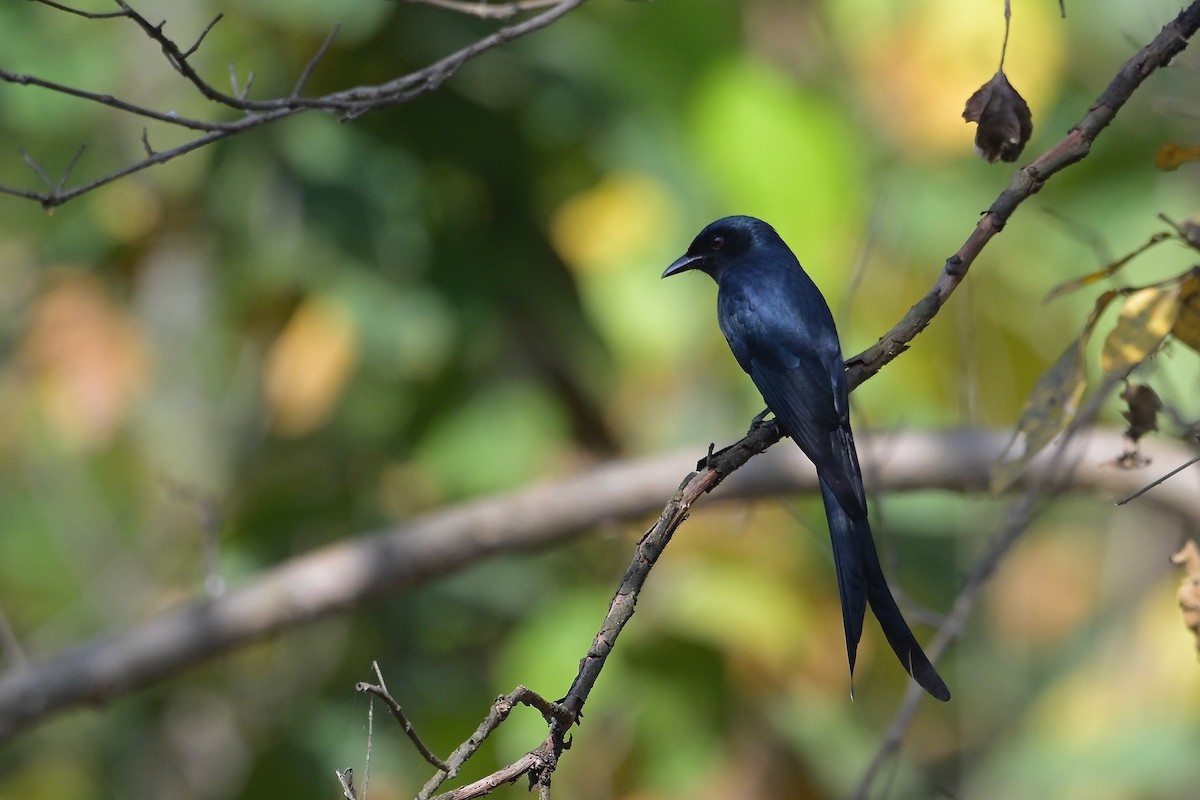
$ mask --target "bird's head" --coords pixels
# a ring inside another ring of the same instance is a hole
[[[736,263],[738,258],[758,246],[779,238],[771,226],[759,219],[747,216],[730,216],[715,221],[706,226],[692,242],[686,253],[671,264],[663,274],[663,278],[697,268],[715,278],[723,271]]]

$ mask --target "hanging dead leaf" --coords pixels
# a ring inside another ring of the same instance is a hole
[[[992,467],[990,487],[993,494],[999,494],[1012,485],[1035,456],[1058,435],[1062,432],[1074,417],[1086,385],[1086,372],[1083,355],[1086,334],[1070,344],[1051,368],[1041,376],[1028,397],[1017,424],[1012,443],[999,463]]]
[[[968,99],[963,114],[963,118],[978,125],[975,138],[976,152],[990,163],[1000,160],[1011,162],[1017,160],[1032,132],[1032,115],[1026,102],[1011,84],[1002,70],[997,73]]]
[[[1174,554],[1171,559],[1173,563],[1184,567],[1185,576],[1178,594],[1179,603],[1182,610],[1184,623],[1197,639],[1197,651],[1200,652],[1200,549],[1193,540],[1189,540],[1180,551]]]
[[[1179,287],[1180,304],[1178,313],[1170,333],[1177,339],[1200,353],[1200,267],[1195,267],[1182,278]]]
[[[1186,146],[1173,143],[1165,143],[1159,147],[1155,154],[1154,161],[1155,167],[1162,171],[1174,171],[1187,162],[1200,160],[1200,145]]]
[[[1120,397],[1128,405],[1121,415],[1130,423],[1124,435],[1135,442],[1147,433],[1158,430],[1157,423],[1157,414],[1163,407],[1161,400],[1151,387],[1145,384],[1134,383],[1126,386]]]
[[[1180,285],[1176,283],[1165,287],[1147,287],[1133,292],[1124,302],[1116,325],[1106,338],[1101,354],[1101,368],[1111,377],[1123,377],[1153,354],[1171,331],[1180,310]]]

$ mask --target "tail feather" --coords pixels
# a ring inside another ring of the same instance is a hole
[[[924,690],[937,699],[947,701],[951,697],[948,688],[921,648],[903,616],[886,582],[866,517],[853,518],[846,511],[823,481],[821,486],[832,543],[842,608],[848,658],[852,677],[865,614],[865,606],[869,603],[890,645],[904,668]]]

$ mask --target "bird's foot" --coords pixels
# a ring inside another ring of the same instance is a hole
[[[751,435],[765,423],[765,419],[771,412],[768,407],[754,417],[747,432],[747,435]]]

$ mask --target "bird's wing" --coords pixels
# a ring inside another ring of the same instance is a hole
[[[854,443],[847,415],[845,397],[839,397],[831,369],[842,370],[840,357],[835,365],[823,364],[815,354],[802,354],[777,348],[767,356],[757,355],[751,359],[749,373],[769,407],[800,448],[818,468],[821,478],[831,489],[841,505],[852,518],[866,517],[866,502]]]
[[[782,280],[777,289],[767,291],[765,281],[723,281],[718,299],[718,320],[739,365],[747,372],[786,431],[815,465],[849,515],[857,518],[866,516],[866,502],[849,422],[848,395],[839,343],[833,320],[816,287],[797,269],[771,273]]]

